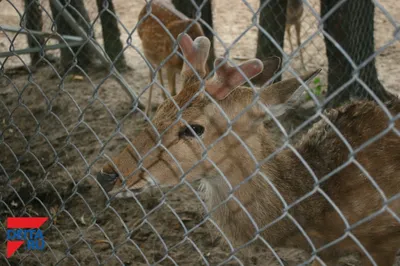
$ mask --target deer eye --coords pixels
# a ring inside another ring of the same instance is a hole
[[[182,137],[194,137],[193,131],[197,136],[201,137],[200,136],[204,133],[204,127],[200,125],[188,125],[191,127],[185,127],[180,130],[179,135],[180,139]]]

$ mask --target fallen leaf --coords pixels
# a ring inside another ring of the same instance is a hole
[[[73,75],[72,78],[72,80],[77,80],[81,81],[84,80],[84,77],[80,75]]]
[[[83,214],[80,218],[80,222],[84,225],[87,225],[84,218],[84,216]]]

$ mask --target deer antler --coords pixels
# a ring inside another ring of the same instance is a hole
[[[222,63],[224,59],[222,58],[217,58],[214,63],[215,74],[211,79],[206,81],[206,89],[208,93],[218,100],[221,100],[228,96],[231,92],[239,86],[243,84],[248,80],[254,77],[263,71],[263,63],[259,59],[255,59],[249,60],[241,64],[237,67],[230,66],[228,62]],[[245,76],[238,70],[240,69],[245,75]]]
[[[197,38],[193,41],[189,35],[185,33],[181,33],[178,37],[179,44],[184,56],[184,62],[181,74],[183,78],[192,77],[194,74],[193,69],[198,73],[200,77],[204,77],[206,74],[206,62],[209,54],[210,46],[210,41],[206,37],[202,36]]]

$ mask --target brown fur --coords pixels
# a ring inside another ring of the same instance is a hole
[[[176,93],[176,75],[182,70],[183,62],[182,58],[175,54],[170,57],[173,52],[175,41],[180,33],[186,31],[193,39],[204,34],[201,26],[178,11],[170,4],[164,1],[151,1],[151,16],[147,10],[147,5],[143,7],[138,18],[138,33],[142,43],[144,55],[147,58],[154,68],[158,67],[161,63],[166,68],[167,72],[169,91],[173,97]],[[160,68],[159,74],[160,84],[164,87],[161,70]],[[151,102],[152,87],[150,93],[148,107],[146,112],[148,113]],[[163,90],[164,99],[166,95]],[[150,80],[152,73],[150,70]],[[166,63],[162,61],[167,60]],[[172,35],[173,39],[169,36]]]
[[[356,164],[360,164],[382,190],[388,200],[400,192],[400,136],[390,130],[353,155],[355,160],[349,163],[349,150],[334,128],[338,130],[354,151],[387,129],[390,121],[386,113],[375,103],[364,101],[351,103],[340,108],[331,110],[304,135],[300,141],[269,158],[279,148],[262,122],[265,114],[257,104],[243,113],[253,100],[253,90],[241,86],[218,102],[219,107],[203,92],[193,99],[200,87],[200,82],[191,76],[184,79],[184,88],[173,100],[183,109],[180,120],[178,110],[172,101],[166,101],[159,108],[152,122],[160,134],[162,146],[158,145],[158,135],[149,127],[131,142],[140,155],[130,146],[113,160],[115,166],[105,165],[103,172],[117,172],[127,180],[125,186],[118,180],[111,194],[117,193],[124,188],[135,188],[145,180],[152,179],[161,185],[175,185],[181,182],[183,172],[187,181],[201,179],[209,210],[214,210],[211,216],[236,247],[254,238],[257,232],[254,221],[262,237],[274,247],[295,247],[311,252],[312,248],[293,220],[306,232],[316,250],[343,236],[343,240],[328,248],[318,252],[318,256],[329,265],[336,265],[340,257],[356,252],[360,254],[363,265],[372,265],[353,238],[357,238],[378,265],[393,265],[397,250],[400,246],[400,223],[386,210],[353,228],[350,235],[345,235],[346,225],[331,203],[335,204],[351,226],[384,208],[384,200],[367,176]],[[269,106],[285,103],[290,96],[289,87],[294,91],[300,84],[295,78],[274,84],[261,92],[260,101]],[[207,149],[207,160],[202,159],[205,151],[197,138],[179,137],[179,132],[186,127],[183,120],[192,125],[202,125],[205,129],[201,141]],[[400,215],[400,199],[391,201],[387,206],[396,214]],[[400,105],[395,103],[389,107],[393,116],[400,112]],[[325,180],[326,175],[343,165],[344,167]],[[317,185],[309,170],[310,168],[321,183]],[[284,213],[285,204],[295,204]],[[143,169],[136,167],[140,156]],[[400,130],[400,120],[394,125]],[[307,80],[311,75],[304,75],[302,79]],[[227,118],[231,121],[232,127],[228,127]],[[299,156],[308,164],[308,169]]]

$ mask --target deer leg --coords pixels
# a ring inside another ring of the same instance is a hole
[[[167,96],[164,90],[165,88],[164,81],[163,83],[162,69],[160,68],[158,75],[159,81],[161,86],[162,86],[161,90],[162,88],[162,95],[165,100],[167,98]]]
[[[154,84],[150,85],[149,92],[148,101],[146,106],[145,111],[146,116],[149,116],[151,108],[152,99],[153,85]],[[149,74],[150,84],[152,81],[152,71],[153,70],[149,69]]]
[[[291,52],[292,54],[293,52],[293,46],[291,38],[291,33],[290,28],[291,30],[291,25],[287,24],[289,25],[286,25],[286,31],[288,38],[290,46]]]
[[[168,83],[169,90],[171,94],[171,96],[177,95],[176,94],[176,81],[175,76],[176,78],[175,72],[173,68],[169,68],[167,69]]]
[[[300,49],[301,41],[301,21],[297,21],[295,25],[295,29],[296,33],[297,44],[300,50],[300,57],[301,63],[304,69],[306,70],[306,68],[303,57],[303,49]]]

